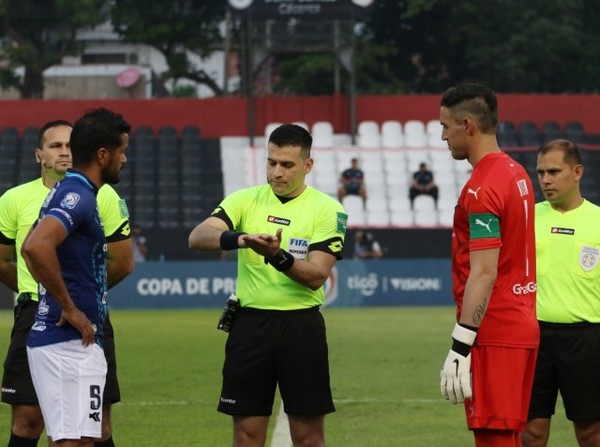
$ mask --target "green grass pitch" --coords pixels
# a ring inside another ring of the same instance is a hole
[[[439,390],[439,372],[449,348],[454,310],[450,307],[396,307],[392,308],[332,308],[323,310],[328,330],[332,384],[337,411],[326,418],[326,438],[328,447],[428,447],[436,445],[459,447],[473,445],[472,435],[466,430],[463,407],[451,404],[441,398]],[[231,419],[215,411],[220,388],[220,375],[226,334],[216,330],[215,326],[220,310],[197,310],[113,311],[111,315],[116,335],[119,374],[123,401],[113,407],[114,438],[118,447],[150,447],[183,446],[220,447],[231,445]],[[576,445],[570,422],[566,422],[560,401],[552,428],[550,447]],[[0,355],[5,356],[12,322],[12,312],[0,311]],[[6,445],[9,437],[10,407],[2,403],[0,407],[0,445]],[[274,417],[279,412],[277,402]]]

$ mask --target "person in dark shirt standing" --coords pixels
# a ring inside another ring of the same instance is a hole
[[[101,108],[87,111],[74,125],[70,139],[74,170],[69,169],[64,178],[53,187],[41,208],[39,220],[23,244],[21,252],[29,270],[39,284],[39,303],[34,322],[27,340],[27,352],[32,378],[44,419],[48,436],[63,447],[91,447],[102,432],[102,407],[107,365],[103,350],[103,330],[107,315],[107,245],[98,211],[96,196],[100,187],[106,183],[117,183],[126,158],[130,125],[118,114]]]

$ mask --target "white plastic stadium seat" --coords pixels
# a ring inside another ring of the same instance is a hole
[[[402,125],[399,121],[389,120],[382,123],[381,130],[381,143],[382,147],[387,148],[398,148],[404,146],[404,136],[403,132]]]
[[[312,129],[313,144],[313,148],[332,148],[334,145],[334,132],[333,127],[331,123],[327,121],[318,121],[313,124]]]
[[[422,227],[430,227],[437,226],[439,222],[438,221],[438,212],[434,210],[416,210],[414,213],[414,225]]]
[[[390,221],[391,225],[401,227],[412,227],[414,222],[413,217],[413,212],[409,209],[407,210],[398,210],[392,211],[390,217]]]
[[[442,133],[443,127],[441,123],[437,120],[431,120],[426,124],[427,144],[430,147],[447,147],[447,143],[442,139]]]
[[[413,209],[416,211],[422,211],[431,212],[435,210],[435,202],[432,196],[424,194],[422,194],[415,197],[413,204]]]
[[[265,141],[268,141],[269,138],[271,133],[278,127],[283,123],[273,122],[268,124],[267,124],[265,128],[265,132],[264,137],[265,135]]]
[[[310,131],[310,129],[307,123],[300,121],[296,121],[298,122],[293,122],[293,124],[297,125],[304,128],[305,130]]]
[[[375,211],[366,211],[366,225],[374,227],[386,227],[390,225],[390,218],[389,214],[387,210],[379,210]]]
[[[439,210],[438,215],[439,225],[446,227],[452,227],[453,223],[454,215],[454,209],[443,209]]]
[[[446,147],[444,150],[443,148],[437,149],[431,149],[428,151],[431,162],[430,169],[436,173],[441,172],[454,171],[454,160],[451,155],[450,151]]]
[[[405,147],[425,147],[427,144],[427,136],[425,130],[425,126],[423,122],[419,120],[408,120],[404,125]]]
[[[378,123],[374,121],[362,121],[358,126],[357,132],[358,136],[358,146],[368,149],[379,148],[381,145],[379,129]]]

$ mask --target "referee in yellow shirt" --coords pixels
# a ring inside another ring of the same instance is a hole
[[[541,331],[541,337],[527,427],[522,436],[523,447],[539,447],[548,445],[551,418],[554,413],[558,391],[562,397],[567,418],[572,421],[579,447],[600,447],[600,208],[583,198],[580,191],[580,181],[584,173],[580,151],[576,145],[566,140],[553,140],[540,147],[537,162],[538,179],[546,201],[537,204],[535,211],[537,266],[537,315]]]

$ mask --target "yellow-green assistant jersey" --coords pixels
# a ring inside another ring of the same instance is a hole
[[[536,204],[535,213],[537,271],[537,320],[554,323],[570,323],[585,322],[600,323],[600,207],[585,200],[578,208],[565,213],[561,213],[553,209],[547,201]]]
[[[224,219],[233,230],[253,234],[261,233],[274,234],[278,228],[282,228],[281,248],[287,251],[297,259],[308,260],[311,252],[317,250],[327,252],[341,259],[347,222],[347,216],[343,207],[339,202],[327,195],[309,186],[297,197],[283,202],[273,193],[269,184],[239,190],[228,196],[212,214]],[[238,275],[236,293],[242,307],[277,310],[291,310],[308,308],[322,305],[324,298],[323,287],[313,290],[294,281],[264,262],[264,258],[250,249],[238,249]]]
[[[18,285],[19,293],[31,293],[32,299],[37,300],[37,283],[29,272],[21,254],[21,247],[31,227],[38,217],[40,209],[50,190],[43,183],[41,177],[30,182],[11,188],[0,197],[0,223],[1,243],[8,245],[15,245],[17,264]],[[128,211],[125,202],[110,185],[104,185],[99,191],[97,198],[100,216],[104,226],[105,235],[108,242],[112,242],[129,238],[130,232]]]

